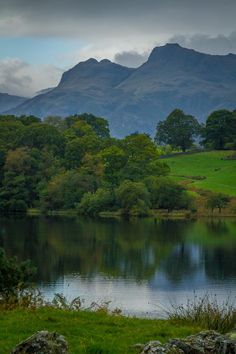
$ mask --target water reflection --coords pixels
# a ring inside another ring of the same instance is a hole
[[[131,313],[139,313],[147,311],[156,311],[156,305],[172,296],[178,301],[193,293],[193,290],[220,293],[224,298],[229,291],[236,293],[236,225],[235,221],[214,220],[208,221],[170,221],[166,220],[156,221],[147,219],[132,221],[106,220],[95,220],[72,218],[51,218],[28,217],[15,219],[9,218],[0,218],[0,246],[5,248],[9,254],[16,255],[21,259],[30,258],[39,270],[36,280],[47,296],[51,296],[54,292],[62,292],[71,298],[79,295],[90,301],[102,299],[110,299],[115,306],[119,306]]]

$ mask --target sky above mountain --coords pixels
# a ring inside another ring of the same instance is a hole
[[[56,85],[61,77],[62,72],[80,61],[93,57],[97,59],[107,58],[126,66],[135,67],[144,62],[154,46],[162,45],[168,42],[177,42],[181,45],[211,54],[219,54],[236,53],[236,26],[235,22],[236,0],[118,0],[43,0],[39,1],[25,0],[0,0],[0,92],[27,96],[31,96],[38,90]]]

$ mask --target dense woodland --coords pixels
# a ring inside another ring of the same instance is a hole
[[[88,114],[76,115],[63,118],[53,116],[45,118],[43,122],[39,118],[32,116],[0,116],[0,211],[5,212],[24,212],[29,208],[37,208],[44,212],[73,209],[80,213],[87,215],[95,215],[102,211],[119,211],[127,215],[147,215],[150,209],[166,209],[170,211],[176,209],[194,209],[194,205],[191,195],[182,185],[178,184],[168,177],[170,170],[167,164],[160,159],[160,155],[177,151],[184,151],[201,146],[208,149],[236,149],[236,111],[221,110],[212,113],[207,119],[205,125],[199,124],[196,119],[180,110],[176,109],[163,122],[158,122],[154,140],[148,135],[140,133],[134,133],[122,139],[117,139],[110,136],[108,123],[105,119]]]

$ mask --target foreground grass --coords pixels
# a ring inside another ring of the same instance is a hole
[[[212,151],[210,152],[204,152],[187,155],[181,155],[161,160],[166,162],[171,167],[171,175],[176,181],[180,181],[186,184],[191,184],[191,187],[213,191],[214,192],[227,194],[231,196],[236,196],[236,160],[230,160],[224,159],[228,156],[236,152],[230,151]],[[202,177],[206,179],[198,180],[198,176]]]
[[[102,312],[76,311],[69,311],[50,308],[43,308],[35,310],[24,310],[20,309],[9,311],[0,311],[0,342],[1,354],[8,354],[14,346],[34,333],[39,330],[44,330],[55,331],[65,336],[69,344],[71,354],[84,353],[96,354],[137,353],[137,351],[129,347],[136,343],[144,343],[153,340],[159,340],[164,342],[173,337],[183,337],[197,332],[202,329],[193,324],[188,325],[184,325],[177,321],[129,318],[121,316],[112,316]]]

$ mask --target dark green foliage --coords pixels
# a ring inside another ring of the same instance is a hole
[[[81,142],[81,139],[77,138],[67,142],[65,149],[65,164],[68,169],[71,169],[80,167],[82,163],[82,159],[84,155],[84,147]]]
[[[41,119],[32,115],[28,116],[25,115],[21,116],[20,115],[19,120],[25,125],[30,125],[34,123],[41,123]]]
[[[123,179],[127,179],[131,180],[136,181],[142,180],[145,176],[166,173],[166,169],[162,170],[163,165],[158,161],[159,155],[156,147],[152,139],[148,135],[135,133],[125,138],[122,142],[122,146],[127,156],[127,162],[122,172]]]
[[[230,200],[231,199],[227,196],[223,194],[219,193],[220,194],[213,194],[209,197],[207,201],[206,206],[209,210],[210,208],[213,213],[214,209],[218,209],[220,214],[222,210],[223,209],[229,204]]]
[[[109,190],[101,189],[96,189],[98,190],[94,193],[89,192],[84,194],[80,203],[78,204],[77,209],[80,213],[87,215],[97,215],[101,212],[104,211],[109,210],[114,207],[114,203],[115,203],[113,194]]]
[[[160,177],[150,177],[145,179],[145,183],[150,193],[150,198],[152,205],[152,207],[156,209],[160,208],[162,209],[166,209],[170,211],[177,209],[189,209],[192,205],[192,198],[188,194],[184,187],[165,177],[160,178]]]
[[[0,149],[4,151],[6,151],[9,149],[14,148],[16,144],[16,140],[19,136],[24,128],[23,124],[19,121],[16,120],[11,117],[8,118],[10,119],[2,118],[0,120]]]
[[[200,133],[200,126],[196,118],[190,115],[186,115],[183,111],[179,109],[175,109],[164,121],[160,121],[157,126],[157,131],[155,139],[157,143],[163,144],[168,144],[175,148],[179,148],[185,151],[192,147],[194,140]]]
[[[47,183],[45,188],[40,192],[41,202],[41,208],[46,211],[47,210],[73,209],[80,201],[84,193],[91,191],[95,191],[97,186],[94,176],[82,174],[72,170],[68,171],[62,172],[56,175]]]
[[[16,258],[11,258],[7,256],[4,250],[0,248],[0,298],[4,296],[4,298],[9,296],[16,295],[18,291],[29,287],[31,281],[36,271],[28,261],[24,262],[18,262]]]
[[[227,110],[220,110],[214,112],[207,118],[206,125],[204,133],[204,144],[212,148],[221,150],[226,148],[226,144],[230,144],[231,142],[233,148],[236,138],[236,112],[231,112]]]
[[[74,125],[77,121],[81,121],[81,120],[85,122],[92,127],[96,134],[99,138],[109,138],[110,135],[108,121],[103,118],[94,116],[95,115],[85,113],[84,114],[71,116],[67,117],[65,120],[67,127],[69,128]]]
[[[140,182],[124,181],[119,187],[116,192],[118,200],[122,209],[124,215],[138,215],[143,216],[148,214],[150,206],[150,195],[147,189],[144,184]]]
[[[64,150],[64,139],[60,132],[53,126],[39,123],[32,123],[34,124],[27,125],[23,128],[17,136],[16,143],[17,146],[22,146],[30,148],[34,148],[41,149],[46,148],[56,154],[62,155]]]
[[[68,117],[64,119],[55,116],[47,117],[45,122],[34,116],[22,116],[18,118],[13,116],[0,116],[0,212],[25,212],[29,208],[39,208],[45,212],[63,209],[74,209],[84,214],[95,215],[102,211],[115,210],[120,207],[125,215],[147,215],[150,208],[163,208],[168,210],[192,208],[192,200],[184,187],[165,177],[169,174],[170,170],[167,164],[159,159],[160,151],[150,136],[146,134],[134,133],[122,139],[115,139],[110,137],[108,123],[105,119],[88,114],[82,114]],[[195,136],[199,133],[200,127],[195,119],[179,110],[174,110],[165,121],[159,124],[156,139],[184,150],[191,147]],[[224,143],[230,143],[229,139]]]
[[[113,188],[118,185],[119,180],[120,182],[121,176],[121,172],[127,162],[127,156],[123,149],[120,148],[116,146],[112,146],[103,150],[100,154],[101,157],[104,164],[104,178],[111,186]]]
[[[6,157],[4,168],[4,176],[2,184],[2,188],[0,188],[0,210],[7,211],[20,211],[25,212],[27,207],[31,207],[36,197],[37,191],[36,193],[37,185],[40,180],[40,175],[38,174],[39,168],[40,154],[38,150],[34,149],[19,148],[15,150],[9,150]]]

